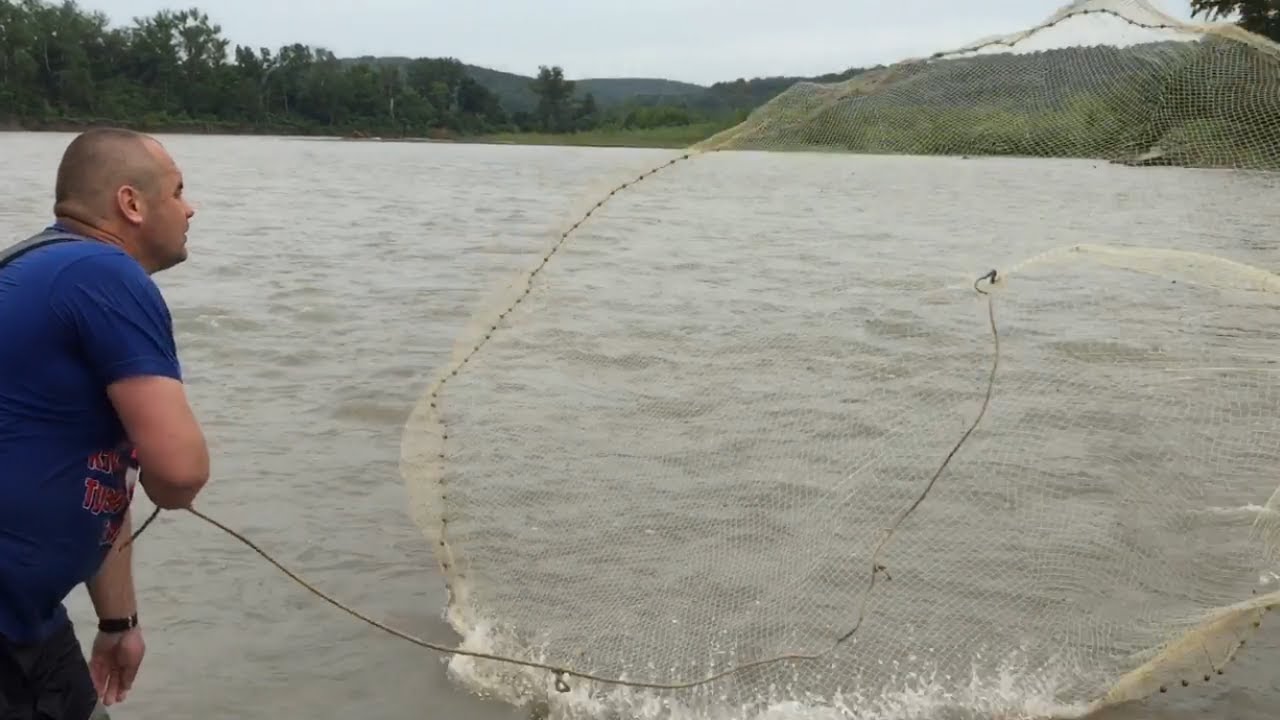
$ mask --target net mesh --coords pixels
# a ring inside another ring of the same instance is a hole
[[[1220,257],[1218,236],[1162,248],[1162,229],[1121,228],[1130,243],[1058,245],[1043,215],[1015,206],[1000,235],[965,233],[963,212],[925,251],[873,236],[864,217],[856,242],[824,204],[872,206],[879,201],[830,150],[883,154],[1022,155],[1105,159],[1132,184],[1157,171],[1124,165],[1160,164],[1253,170],[1280,169],[1280,47],[1227,26],[1187,26],[1139,2],[1075,2],[1037,28],[828,85],[800,83],[736,126],[607,195],[477,316],[406,426],[402,463],[415,517],[436,549],[450,592],[449,617],[468,648],[597,675],[609,682],[569,678],[568,693],[544,670],[460,656],[449,660],[454,675],[474,688],[563,717],[891,717],[909,696],[961,717],[1065,717],[1217,677],[1279,597],[1280,524],[1272,507],[1280,458],[1280,337],[1274,329],[1280,281],[1263,263]],[[943,203],[965,189],[997,193],[1009,176],[956,159],[934,160],[932,185],[895,186],[902,166],[885,157],[852,171],[880,176],[878,191]],[[817,150],[800,181],[764,155],[715,150]],[[1229,191],[1227,176],[1213,174],[1200,185]]]
[[[798,83],[742,123],[698,145],[698,149],[824,149],[876,153],[1007,155],[1096,158],[1131,163],[1244,168],[1275,167],[1280,138],[1277,104],[1280,93],[1280,45],[1227,24],[1188,25],[1157,11],[1144,0],[1087,0],[1066,6],[1046,22],[1026,31],[987,39],[928,59],[906,61],[834,84]]]

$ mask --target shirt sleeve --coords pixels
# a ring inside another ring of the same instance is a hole
[[[125,378],[145,375],[169,377],[181,381],[182,377],[168,307],[153,280],[133,259],[122,253],[102,253],[77,259],[62,270],[53,286],[51,302],[55,315],[70,332],[91,369],[105,386]]]

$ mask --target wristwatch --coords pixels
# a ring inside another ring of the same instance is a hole
[[[117,633],[124,632],[137,626],[138,624],[138,615],[135,613],[127,618],[112,618],[100,619],[98,623],[98,631],[105,633]]]

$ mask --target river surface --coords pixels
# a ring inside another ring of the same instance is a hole
[[[862,358],[884,363],[888,352],[955,362],[966,381],[921,404],[937,413],[896,421],[950,438],[883,461],[886,473],[854,485],[817,478],[793,495],[764,486],[782,455],[731,448],[756,469],[737,495],[730,485],[664,486],[635,459],[661,445],[696,454],[696,437],[663,428],[661,418],[702,417],[700,430],[735,418],[690,405],[690,393],[759,382],[757,393],[783,388],[767,424],[739,422],[740,438],[788,432],[787,408],[819,418],[808,429],[830,440],[814,465],[860,462],[839,440],[834,395],[871,376],[842,375],[831,355],[836,316],[890,291],[965,288],[980,273],[1063,245],[1136,243],[1212,252],[1270,270],[1280,269],[1280,182],[1269,176],[1117,167],[1082,161],[980,160],[744,154],[692,159],[600,213],[596,241],[546,274],[550,294],[531,296],[513,339],[477,355],[477,380],[460,373],[452,412],[467,448],[456,453],[460,552],[469,553],[476,599],[500,615],[527,602],[520,621],[572,635],[595,628],[604,647],[621,651],[630,639],[674,648],[678,636],[624,584],[662,581],[665,593],[756,576],[739,565],[747,559],[804,591],[794,628],[780,609],[750,637],[816,648],[826,622],[840,623],[860,576],[835,569],[831,554],[799,564],[819,574],[788,576],[787,555],[830,538],[866,544],[815,498],[877,497],[887,518],[917,489],[886,472],[941,459],[974,407],[929,402],[971,402],[991,361],[983,305],[968,305],[969,326],[946,325],[955,353],[911,341],[913,323],[961,323],[961,316],[899,307],[874,320],[858,319]],[[444,620],[445,581],[423,529],[415,525],[399,463],[405,421],[489,294],[533,262],[580,212],[618,183],[677,154],[659,150],[371,143],[275,138],[165,136],[195,207],[188,262],[155,277],[171,306],[191,398],[212,445],[214,478],[197,505],[342,602],[427,640],[453,645],[459,637]],[[188,514],[162,514],[136,546],[136,576],[148,654],[133,693],[113,718],[524,718],[530,713],[466,691],[439,656],[365,625],[311,595],[247,548]],[[1204,413],[1210,425],[1177,424],[1189,396],[1149,414],[1115,412],[1108,420],[1168,429],[1204,450],[1203,468],[1222,473],[1200,489],[1197,476],[1171,479],[1178,503],[1197,497],[1195,507],[1104,561],[1117,595],[1068,608],[1089,589],[1046,570],[1034,604],[1010,600],[1000,612],[1039,611],[1079,619],[1123,611],[1139,587],[1166,597],[1215,581],[1193,551],[1161,553],[1171,569],[1126,585],[1126,560],[1194,537],[1224,552],[1261,512],[1269,494],[1258,466],[1233,486],[1232,467],[1273,454],[1276,389],[1266,384],[1250,395],[1232,387],[1215,402],[1230,418]],[[957,641],[959,627],[1030,628],[1030,618],[996,613],[1001,580],[967,582],[963,562],[988,540],[1024,535],[1029,551],[995,547],[992,564],[1058,566],[1059,540],[1104,527],[1084,511],[1141,514],[1140,503],[1161,499],[1155,479],[1122,490],[1093,487],[1106,473],[1075,478],[1099,495],[1075,499],[1067,483],[1039,491],[976,487],[973,456],[949,497],[920,511],[948,528],[945,536],[904,535],[894,567],[902,584],[938,565],[954,571],[933,601],[918,583],[912,601],[881,612],[905,618],[931,604],[951,624],[938,643]],[[1234,664],[1208,688],[1176,688],[1145,705],[1106,710],[1108,720],[1275,717],[1280,636],[1265,623]],[[48,222],[56,164],[69,134],[1,133],[0,223],[15,241]],[[666,387],[650,376],[648,417],[628,430],[626,409],[610,404],[606,390],[648,363],[680,365],[678,333],[717,322],[727,331],[686,363],[700,371]],[[569,483],[539,494],[540,470],[583,482],[607,472],[605,446],[631,434],[626,453],[653,496],[609,495]],[[846,703],[848,718],[953,718],[937,698],[908,694]],[[649,535],[711,548],[715,528],[742,533],[743,551],[709,550],[655,571],[639,559]],[[1109,306],[1133,329],[1180,312],[1137,280]],[[1259,305],[1188,314],[1235,326],[1260,355],[1273,354]],[[1033,353],[1028,316],[1010,317],[1009,373],[1029,372],[1051,355]],[[1037,705],[997,685],[972,690],[987,713]],[[893,385],[911,373],[879,376],[881,406],[906,412],[904,397],[925,388]],[[1232,423],[1256,422],[1258,445],[1239,447],[1207,435]],[[780,514],[750,516],[787,543],[752,534],[729,509],[748,502]],[[778,702],[759,718],[828,718],[829,711]],[[1111,332],[1095,322],[1068,351],[1102,353]],[[83,591],[68,601],[87,648],[93,613]],[[627,636],[627,600],[656,629],[644,639]],[[654,708],[632,697],[598,717],[646,717]],[[770,312],[827,323],[782,331],[766,324]],[[583,445],[583,466],[565,470],[563,453],[576,437]],[[566,619],[597,607],[616,613],[570,628]],[[1114,450],[1116,467],[1133,468],[1146,449]],[[720,471],[710,455],[666,472]],[[1028,464],[975,435],[997,463]],[[1052,524],[1051,496],[1063,499],[1069,530]],[[540,425],[522,466],[508,456]],[[1064,313],[1042,297],[1009,307]],[[773,347],[791,374],[763,368]],[[1070,378],[1046,375],[1036,387],[1050,393]],[[995,414],[993,427],[1016,430],[1014,417]],[[1010,400],[1029,413],[1049,411],[1025,398]],[[1021,503],[1044,513],[1016,515],[1002,512]],[[141,492],[134,508],[141,518],[153,508]],[[866,642],[893,643],[871,624]],[[1086,304],[1091,292],[1071,285],[1071,299]],[[511,447],[486,453],[494,438],[513,439]],[[689,595],[670,607],[699,612]],[[566,556],[552,555],[541,542],[564,545]]]

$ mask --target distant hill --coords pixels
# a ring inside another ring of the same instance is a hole
[[[767,102],[799,81],[830,82],[848,79],[869,69],[855,68],[843,72],[816,76],[782,76],[747,79],[741,78],[708,86],[659,78],[587,78],[574,80],[576,97],[581,98],[590,92],[601,109],[627,105],[679,105],[707,113],[728,113],[753,109]],[[530,87],[534,77],[464,63],[463,67],[475,81],[497,95],[502,106],[510,113],[530,112],[536,107],[537,97]],[[401,65],[411,62],[412,58],[363,56],[343,59],[343,63],[358,63]]]
[[[591,78],[575,80],[575,96],[582,97],[588,93],[592,94],[600,107],[610,107],[625,104],[638,98],[648,98],[661,101],[682,102],[703,96],[709,89],[704,86],[671,80],[650,78]],[[500,101],[509,112],[532,111],[537,104],[537,97],[530,87],[533,77],[467,64],[463,64],[471,77],[499,96]]]
[[[1280,168],[1280,123],[1280,97],[1270,84],[1280,65],[1274,56],[1208,33],[1198,41],[1161,40],[1121,47],[1100,45],[948,58],[899,65],[864,73],[838,93],[815,93],[811,87],[794,85],[769,108],[721,137],[718,145],[731,137],[733,149],[823,149],[876,154],[1090,158],[1135,165],[1268,169]]]
[[[707,87],[691,83],[653,78],[591,78],[575,80],[575,95],[580,98],[590,92],[600,107],[619,106],[642,97],[648,105],[654,102],[672,102],[677,104],[701,97],[708,91]],[[464,63],[464,67],[474,80],[496,94],[505,109],[512,113],[533,110],[537,103],[537,97],[530,86],[535,77],[506,72]],[[384,57],[363,56],[343,59],[343,63],[359,63],[401,65],[411,62],[412,58],[395,56]]]

